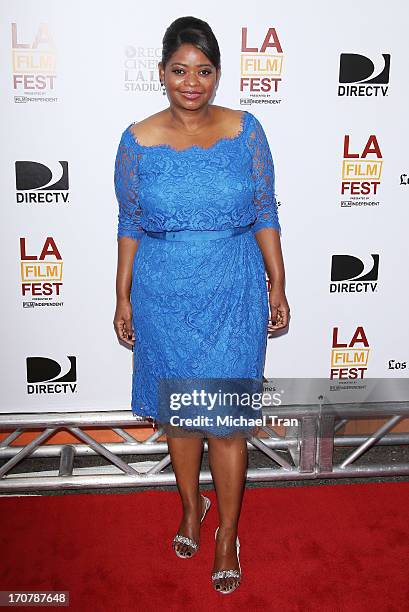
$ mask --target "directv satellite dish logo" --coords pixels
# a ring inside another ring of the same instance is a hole
[[[16,188],[16,203],[37,204],[49,203],[54,204],[64,204],[69,203],[69,196],[68,161],[61,161],[47,164],[34,161],[15,161]]]
[[[375,293],[378,285],[379,254],[371,254],[367,261],[348,254],[336,254],[332,255],[330,293]]]
[[[371,59],[363,55],[350,53],[341,53],[340,58],[338,96],[363,97],[386,97],[388,90],[390,67],[390,54],[383,54]]]
[[[77,367],[76,356],[67,356],[66,360],[63,364],[53,359],[46,357],[32,356],[26,358],[27,382],[27,393],[31,395],[37,395],[60,394],[64,395],[75,393],[77,389]]]

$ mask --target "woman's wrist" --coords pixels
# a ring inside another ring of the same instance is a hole
[[[128,292],[128,294],[118,294],[117,292],[117,302],[127,302],[130,300],[130,296]]]
[[[273,290],[275,291],[278,290],[284,290],[285,282],[284,284],[284,279],[275,279],[273,280],[269,279],[269,292]]]

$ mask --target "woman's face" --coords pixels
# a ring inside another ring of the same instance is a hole
[[[182,44],[179,48],[170,58],[164,71],[162,62],[159,63],[159,70],[160,80],[165,84],[166,90],[170,103],[183,108],[195,109],[203,106],[208,103],[214,92],[218,82],[220,71],[216,69],[207,56],[202,53],[198,48],[190,44]]]

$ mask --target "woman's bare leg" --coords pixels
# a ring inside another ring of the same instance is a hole
[[[188,436],[180,437],[174,437],[169,434],[167,440],[173,468],[176,478],[178,488],[182,503],[183,516],[177,533],[190,538],[199,544],[200,534],[200,520],[204,509],[199,489],[199,479],[201,459],[203,450],[203,437],[197,437]],[[184,544],[178,543],[176,545],[178,551],[183,555],[191,556],[191,548]]]
[[[246,439],[242,437],[222,438],[208,437],[209,452],[209,461],[217,496],[219,516],[219,528],[216,542],[213,572],[228,569],[239,569],[236,551],[236,539],[244,489],[248,459]],[[237,581],[234,577],[220,580],[215,583],[222,586],[224,591],[225,587],[232,588]]]

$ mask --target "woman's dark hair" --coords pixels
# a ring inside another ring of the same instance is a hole
[[[220,68],[220,52],[217,40],[211,28],[208,23],[200,19],[190,16],[187,16],[179,18],[172,22],[166,31],[163,38],[162,59],[163,69],[172,55],[182,44],[186,43],[194,45],[207,56],[215,68]]]

